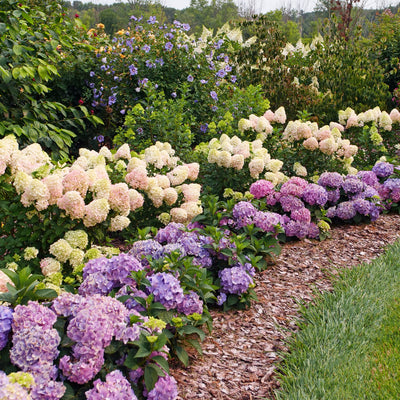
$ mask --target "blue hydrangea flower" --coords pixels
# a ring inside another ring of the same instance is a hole
[[[253,284],[253,279],[243,266],[238,266],[236,267],[226,268],[220,271],[219,274],[221,288],[221,292],[228,294],[235,294],[239,295],[244,293],[248,290],[249,286]]]
[[[8,336],[11,329],[11,325],[13,318],[13,312],[11,308],[1,305],[0,306],[0,350],[2,350],[6,345],[8,341]]]
[[[172,274],[168,273],[156,273],[148,278],[151,285],[148,290],[154,295],[155,301],[159,302],[168,310],[175,308],[182,302],[184,298],[183,289],[181,288],[179,280],[175,278]]]
[[[379,162],[377,163],[376,163],[372,169],[372,170],[376,175],[379,178],[384,178],[388,177],[393,174],[394,170],[394,168],[393,164],[386,162]]]

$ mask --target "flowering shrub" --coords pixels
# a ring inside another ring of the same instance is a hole
[[[229,57],[230,49],[236,42],[237,38],[221,30],[215,37],[206,29],[198,40],[188,35],[189,25],[175,21],[170,25],[159,23],[154,16],[146,20],[131,15],[129,27],[118,31],[108,44],[99,43],[102,47],[95,49],[99,66],[90,73],[88,84],[93,94],[92,108],[105,120],[107,129],[104,135],[114,137],[116,127],[122,127],[125,113],[137,104],[144,102],[145,113],[151,116],[149,124],[136,115],[133,122],[131,113],[128,119],[128,123],[132,130],[128,132],[128,140],[133,143],[138,143],[142,138],[146,141],[155,136],[160,140],[167,140],[159,136],[161,130],[155,124],[167,121],[170,126],[177,126],[177,119],[182,118],[183,125],[187,124],[187,130],[191,131],[195,142],[197,135],[201,135],[200,126],[212,119],[213,114],[217,112],[220,103],[229,97],[236,88],[232,62]],[[174,101],[178,102],[174,110],[180,110],[176,116],[168,116],[163,109],[168,105],[172,105]],[[123,134],[119,134],[116,140],[121,144]]]
[[[25,246],[34,246],[39,252],[40,257],[47,256],[49,251],[61,264],[72,259],[72,266],[78,264],[78,259],[82,259],[80,250],[75,252],[67,240],[61,240],[64,233],[74,229],[86,230],[89,244],[104,242],[106,237],[125,229],[134,221],[135,228],[140,224],[147,225],[160,223],[156,217],[164,212],[164,219],[188,222],[202,211],[199,201],[200,195],[200,185],[193,183],[197,178],[199,167],[196,163],[184,164],[174,155],[174,151],[168,143],[158,143],[146,149],[142,155],[132,155],[128,145],[123,145],[113,154],[104,146],[99,152],[81,149],[79,157],[69,165],[55,165],[37,143],[20,150],[14,136],[8,136],[0,141],[1,184],[8,196],[2,202],[1,218],[2,222],[0,240],[11,256]]]
[[[381,111],[379,107],[374,108],[357,114],[353,109],[349,108],[339,111],[339,121],[345,128],[343,136],[349,139],[358,146],[359,150],[358,154],[354,158],[354,164],[359,168],[370,168],[383,156],[394,159],[398,156],[400,112],[394,108],[389,114],[385,111]]]

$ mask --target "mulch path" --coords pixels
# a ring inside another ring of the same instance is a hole
[[[249,400],[274,399],[273,391],[280,387],[275,375],[279,365],[279,352],[284,351],[287,338],[297,329],[296,319],[299,315],[299,302],[310,302],[319,293],[332,289],[332,274],[337,274],[340,269],[347,268],[363,262],[368,262],[382,254],[386,246],[394,242],[400,234],[400,215],[382,215],[376,222],[365,225],[344,225],[333,229],[331,238],[324,241],[304,240],[285,244],[276,263],[264,272],[258,274],[256,291],[258,299],[249,310],[224,312],[211,311],[215,328],[202,344],[204,356],[191,354],[191,364],[186,368],[176,366],[170,371],[178,382],[179,392],[178,400],[203,399],[232,400]]]

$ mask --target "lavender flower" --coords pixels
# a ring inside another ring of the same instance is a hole
[[[153,294],[155,301],[160,302],[168,310],[175,308],[182,302],[184,298],[183,291],[178,280],[172,274],[168,273],[156,273],[148,278],[151,285],[148,291]]]
[[[343,220],[348,220],[354,218],[357,212],[354,208],[354,203],[351,201],[347,201],[339,204],[336,209],[335,214],[336,217]]]
[[[138,400],[130,384],[126,378],[125,378],[120,370],[115,370],[106,375],[106,382],[103,382],[99,379],[95,380],[93,389],[89,390],[85,393],[87,400],[101,400],[105,399],[126,400]]]
[[[233,207],[232,214],[236,224],[237,228],[240,228],[253,223],[253,218],[257,213],[258,212],[256,208],[249,202],[244,201],[240,201]]]
[[[357,173],[357,177],[363,182],[367,185],[374,187],[376,187],[379,183],[378,179],[376,175],[373,171],[360,171]]]
[[[2,305],[0,305],[0,350],[1,350],[7,345],[9,332],[10,332],[13,318],[13,313],[12,309]]]
[[[342,184],[344,180],[342,176],[339,173],[335,172],[326,172],[322,173],[318,181],[318,184],[322,186],[334,189],[339,188]]]
[[[327,191],[324,187],[317,184],[308,184],[308,185],[304,190],[303,195],[302,197],[305,202],[311,205],[316,205],[321,207],[325,205],[328,199]]]
[[[387,162],[379,162],[377,163],[376,163],[372,169],[372,170],[376,175],[379,178],[384,178],[388,177],[393,174],[394,170],[394,165]]]
[[[165,228],[159,229],[154,239],[160,243],[176,243],[180,236],[183,234],[184,226],[183,224],[173,222],[168,224]]]
[[[203,312],[203,302],[200,298],[196,292],[190,291],[190,293],[184,295],[183,301],[179,304],[177,308],[178,312],[188,315],[195,313],[197,313],[201,315]]]
[[[221,287],[221,292],[226,293],[239,295],[244,293],[248,290],[249,286],[253,284],[253,279],[245,269],[241,265],[236,267],[226,268],[220,271],[219,275]]]
[[[290,212],[294,210],[299,209],[304,207],[304,204],[301,199],[298,198],[294,196],[288,195],[284,196],[280,196],[279,201],[282,207],[285,212]]]
[[[162,245],[156,241],[152,239],[143,240],[137,241],[133,244],[131,249],[129,250],[128,254],[135,257],[139,260],[141,260],[142,265],[146,266],[149,265],[148,261],[144,258],[147,256],[151,256],[153,257],[156,253],[162,249]]]
[[[174,400],[178,397],[177,383],[175,379],[169,375],[163,376],[165,377],[160,377],[156,383],[154,388],[148,393],[147,398],[149,400]]]
[[[360,193],[366,188],[366,184],[360,180],[360,179],[353,175],[348,175],[342,185],[342,188],[345,193],[349,195],[354,195]]]
[[[271,212],[263,212],[259,211],[254,217],[254,225],[259,228],[263,230],[265,232],[276,232],[276,229],[278,225],[283,223],[282,217],[279,214]]]

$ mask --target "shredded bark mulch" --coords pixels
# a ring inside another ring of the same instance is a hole
[[[296,320],[299,316],[299,302],[308,303],[319,293],[332,289],[332,275],[336,275],[340,270],[365,262],[369,262],[383,253],[387,245],[393,243],[400,235],[400,215],[382,215],[376,222],[364,225],[344,225],[333,229],[331,238],[321,242],[307,239],[285,244],[276,263],[256,277],[258,301],[253,303],[250,309],[243,311],[234,311],[226,312],[212,311],[214,329],[202,344],[204,357],[191,353],[191,364],[188,368],[174,367],[170,373],[177,379],[179,390],[179,400],[202,399],[233,400],[249,400],[274,399],[274,391],[280,387],[276,377],[280,359],[279,353],[286,349],[285,344],[288,337],[297,330]]]

